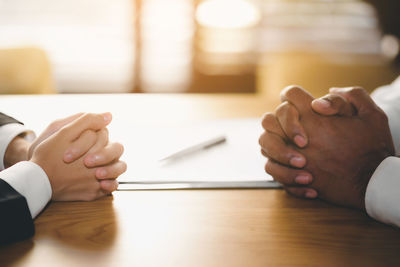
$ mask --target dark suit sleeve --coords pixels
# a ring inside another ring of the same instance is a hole
[[[32,218],[25,198],[15,190],[7,183],[4,180],[0,179],[0,215],[1,213],[0,222],[0,244],[5,244],[22,240],[30,237],[34,235],[34,226]]]
[[[25,197],[20,194],[4,180],[0,179],[0,244],[5,244],[22,240],[30,237],[34,235],[34,224]],[[11,123],[22,123],[0,112],[0,126]]]
[[[17,123],[22,124],[21,122],[5,114],[0,112],[0,126],[11,123]]]

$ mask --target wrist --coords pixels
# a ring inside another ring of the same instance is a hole
[[[24,161],[28,159],[28,152],[30,144],[29,142],[22,137],[21,136],[17,136],[10,142],[8,146],[4,155],[4,167],[7,168],[21,161]]]

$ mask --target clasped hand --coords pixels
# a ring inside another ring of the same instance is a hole
[[[28,160],[33,162],[40,166],[46,173],[51,185],[52,191],[52,200],[61,201],[75,201],[80,200],[87,201],[96,199],[108,194],[117,189],[118,185],[116,178],[124,172],[125,172],[127,167],[125,162],[119,160],[123,152],[123,146],[118,143],[111,143],[108,139],[108,131],[106,126],[111,122],[112,118],[110,113],[98,114],[84,114],[80,113],[51,123],[43,133],[31,144],[21,138],[17,138],[10,144],[5,156],[5,161],[9,166],[21,160]]]
[[[262,150],[262,154],[268,158],[265,168],[267,173],[273,176],[276,181],[280,182],[289,193],[299,197],[314,198],[318,197],[335,204],[364,209],[364,200],[366,188],[371,177],[377,167],[386,157],[394,155],[394,149],[387,118],[385,114],[374,102],[365,90],[356,87],[350,88],[332,88],[329,94],[319,99],[315,99],[303,89],[297,86],[290,86],[283,91],[281,95],[282,104],[272,113],[265,114],[262,121],[262,125],[265,130],[259,140]]]

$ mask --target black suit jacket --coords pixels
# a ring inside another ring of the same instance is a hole
[[[6,182],[0,178],[0,244],[5,244],[25,239],[34,235],[34,224],[25,197],[20,194]],[[20,122],[0,112],[0,126],[10,123],[20,123]]]

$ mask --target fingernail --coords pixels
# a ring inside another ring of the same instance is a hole
[[[308,198],[316,198],[317,196],[317,192],[313,190],[309,190],[305,193],[305,197]]]
[[[71,153],[67,153],[66,155],[65,153],[64,160],[68,162],[72,160],[73,156]]]
[[[304,175],[300,175],[295,178],[295,182],[299,184],[307,184],[311,183],[312,179],[310,176]]]
[[[307,142],[305,138],[304,137],[300,135],[296,135],[294,138],[294,142],[300,147],[304,147],[305,146]]]
[[[107,122],[111,121],[112,116],[111,115],[110,113],[105,113],[103,116],[104,121]]]
[[[86,160],[87,164],[92,165],[94,165],[96,161],[95,156],[89,156]]]
[[[314,101],[317,102],[322,108],[326,108],[330,107],[331,103],[328,101],[324,99],[318,99]]]
[[[100,156],[96,155],[91,155],[93,156],[88,157],[87,162],[89,165],[93,165],[100,160]]]
[[[303,157],[299,156],[295,156],[290,159],[290,163],[292,166],[301,168],[302,167],[305,165],[305,159]]]
[[[97,176],[100,177],[106,177],[107,173],[107,171],[103,169],[98,169],[97,172]]]

